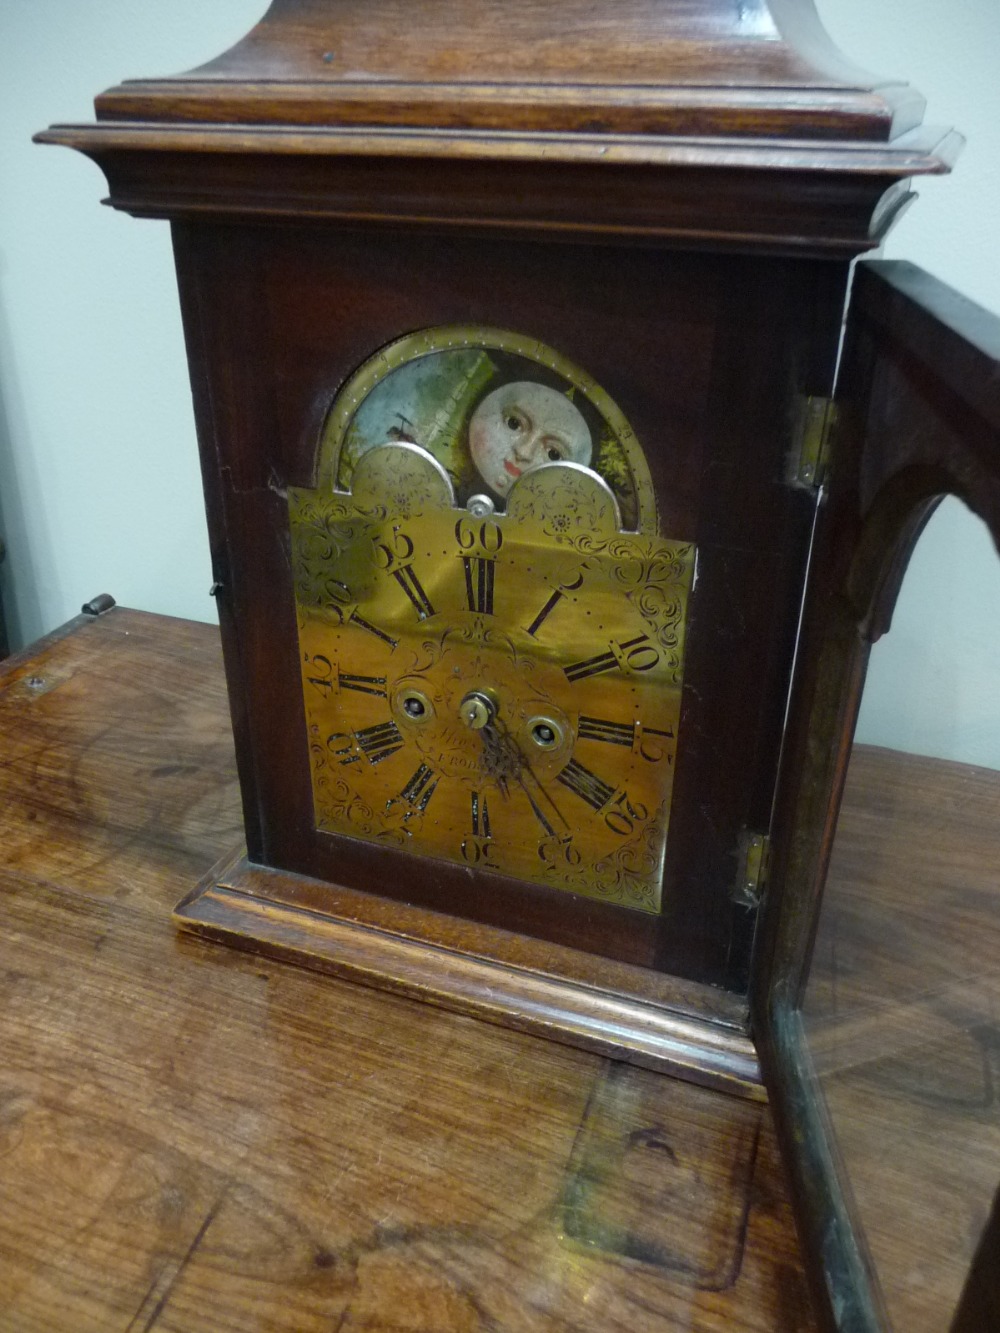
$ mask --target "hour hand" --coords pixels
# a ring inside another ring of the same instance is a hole
[[[483,751],[482,760],[484,773],[495,781],[504,797],[509,796],[509,785],[511,781],[523,784],[522,772],[525,767],[523,757],[517,744],[502,725],[495,721],[480,730]]]
[[[479,734],[482,746],[482,766],[484,774],[495,781],[505,798],[509,793],[509,781],[519,781],[523,759],[517,746],[499,719],[497,703],[493,695],[485,690],[472,690],[464,697],[460,706],[460,718],[465,725]]]
[[[533,812],[547,835],[555,836],[556,832],[552,822],[553,818],[564,829],[569,830],[570,826],[546,789],[539,781],[526,763],[517,779],[528,800]]]
[[[483,749],[483,773],[495,781],[502,795],[507,798],[512,781],[521,787],[537,819],[548,836],[555,835],[552,819],[568,830],[569,824],[533,771],[530,764],[500,716],[495,699],[483,689],[466,694],[461,706],[461,716],[466,725],[480,733]]]

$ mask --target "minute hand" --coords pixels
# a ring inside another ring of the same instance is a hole
[[[564,829],[569,830],[570,826],[548,791],[538,778],[520,747],[498,719],[498,724],[503,730],[504,739],[518,757],[519,763],[517,782],[524,792],[538,821],[549,836],[554,836],[555,831],[542,805],[547,806],[549,811]],[[534,796],[528,784],[529,780],[535,791]]]
[[[538,802],[532,794],[523,775],[519,775],[518,781],[537,819],[548,836],[556,836],[555,830]],[[569,830],[570,826],[548,792],[528,768],[526,771],[552,812],[565,829]]]

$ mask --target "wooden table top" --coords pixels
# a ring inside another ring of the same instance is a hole
[[[212,627],[116,609],[43,644],[0,674],[0,886],[0,1326],[6,1333],[225,1330],[241,1333],[480,1333],[521,1330],[752,1330],[785,1333],[813,1328],[781,1166],[767,1108],[433,1008],[176,934],[170,909],[242,836],[218,635]]]

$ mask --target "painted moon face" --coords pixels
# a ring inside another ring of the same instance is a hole
[[[589,428],[581,412],[562,392],[538,383],[521,380],[496,389],[481,402],[471,418],[469,429],[469,444],[472,460],[484,482],[496,495],[505,496],[520,475],[547,462],[570,461],[586,466],[591,462],[593,444]]]

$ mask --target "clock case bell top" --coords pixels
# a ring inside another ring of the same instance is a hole
[[[135,214],[172,217],[318,218],[530,230],[558,236],[591,235],[850,256],[875,244],[903,200],[907,177],[947,169],[959,147],[957,135],[920,127],[925,101],[907,85],[858,70],[833,47],[808,0],[702,0],[697,4],[657,0],[562,0],[561,4],[423,1],[416,6],[393,0],[276,0],[253,30],[224,55],[184,75],[127,81],[96,98],[97,125],[54,127],[37,138],[78,148],[96,159],[108,175],[112,204]]]
[[[114,208],[172,221],[247,832],[248,857],[201,889],[181,913],[189,926],[531,1027],[526,998],[491,1007],[479,982],[429,981],[428,950],[487,961],[531,986],[542,976],[584,999],[549,1029],[598,1048],[634,1048],[636,1058],[663,1063],[638,1031],[654,1009],[738,1032],[745,1023],[757,900],[746,870],[792,831],[770,826],[817,488],[798,455],[813,403],[831,397],[851,260],[878,242],[909,197],[910,177],[949,170],[961,139],[922,126],[923,100],[908,87],[858,71],[831,46],[809,0],[633,0],[530,3],[276,0],[256,27],[225,55],[185,75],[125,82],[96,98],[96,124],[54,126],[38,139],[83,150],[105,171]],[[313,820],[289,552],[287,492],[316,485],[318,439],[337,393],[378,350],[413,332],[450,326],[513,329],[557,350],[604,388],[634,427],[652,477],[660,536],[697,547],[699,575],[689,603],[683,694],[661,909],[655,916],[510,880],[484,876],[471,894],[465,871],[330,839]],[[753,1080],[731,1050],[714,1065],[719,1079]]]

